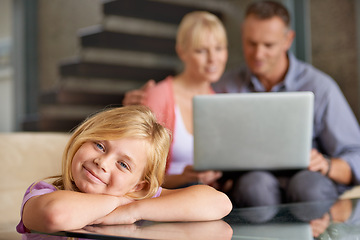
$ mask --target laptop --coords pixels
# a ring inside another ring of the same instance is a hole
[[[193,98],[194,155],[194,170],[202,170],[240,171],[255,170],[294,170],[308,168],[312,143],[314,96],[312,92],[279,92],[277,93],[250,93],[228,94],[200,95]]]

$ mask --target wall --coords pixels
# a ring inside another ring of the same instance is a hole
[[[0,110],[1,115],[0,120],[0,132],[11,132],[14,128],[14,115],[13,108],[14,110],[13,102],[14,104],[13,77],[11,63],[11,39],[12,23],[11,25],[12,17],[12,0],[2,0],[0,3],[0,68],[0,103],[1,101]]]
[[[100,24],[102,19],[101,6],[101,0],[50,0],[39,0],[38,17],[38,38],[39,70],[38,68],[40,89],[42,90],[51,88],[55,86],[59,80],[58,69],[58,65],[64,60],[76,56],[79,44],[78,41],[78,34],[80,29],[82,28]]]
[[[313,65],[330,75],[336,80],[359,120],[360,116],[358,101],[359,95],[358,71],[357,68],[358,64],[357,37],[356,14],[356,0],[348,0],[344,1],[336,0],[323,0],[319,1],[310,1],[311,13],[311,31],[312,53],[312,61]]]

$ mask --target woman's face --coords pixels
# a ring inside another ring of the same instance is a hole
[[[76,185],[80,191],[85,193],[104,194],[116,196],[122,196],[128,193],[139,191],[144,187],[145,183],[142,179],[147,160],[146,151],[148,147],[146,140],[129,138],[106,141],[88,142],[84,143],[78,150],[74,156],[72,163],[72,174]]]
[[[206,81],[212,83],[217,82],[223,73],[227,62],[228,56],[227,46],[223,43],[220,43],[214,35],[213,33],[209,32],[200,39],[198,46],[190,46],[185,49],[178,49],[180,59],[184,62],[185,66],[184,72],[195,80],[202,81]]]

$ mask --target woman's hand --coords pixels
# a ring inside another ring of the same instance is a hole
[[[184,168],[184,170],[181,174],[175,175],[166,175],[166,178],[163,187],[171,189],[177,188],[189,185],[197,184],[200,183],[208,185],[215,185],[216,181],[222,176],[222,172],[218,171],[195,171],[191,165],[189,165]]]
[[[123,100],[122,103],[124,106],[133,105],[138,105],[143,104],[146,99],[146,91],[151,88],[155,86],[156,84],[154,80],[150,80],[146,82],[146,84],[139,89],[137,89],[126,92]]]
[[[210,170],[206,171],[195,171],[191,165],[189,165],[185,167],[183,174],[185,177],[186,175],[188,179],[190,179],[192,180],[188,182],[196,182],[204,184],[209,185],[213,183],[219,179],[222,175],[222,172],[218,171],[214,171]]]

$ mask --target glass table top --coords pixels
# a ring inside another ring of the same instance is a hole
[[[73,237],[81,239],[249,239],[253,240],[274,239],[280,240],[284,239],[304,240],[317,239],[321,240],[330,239],[360,239],[360,198],[353,199],[335,200],[328,201],[286,204],[275,206],[258,207],[248,208],[235,208],[228,216],[223,219],[218,221],[202,222],[183,222],[169,223],[141,221],[131,225],[97,226],[88,226],[83,229],[56,233],[53,236],[33,233],[27,235],[28,239],[38,239],[35,237],[41,237],[41,239],[67,239],[67,237]]]

